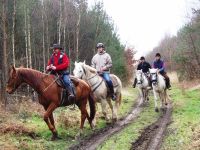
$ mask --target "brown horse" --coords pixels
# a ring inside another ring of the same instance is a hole
[[[44,115],[44,120],[48,126],[52,133],[52,140],[55,140],[59,138],[55,127],[53,115],[53,111],[58,107],[60,107],[61,101],[62,89],[55,81],[55,80],[54,76],[42,73],[36,70],[31,69],[27,68],[19,68],[11,67],[9,71],[9,79],[7,83],[6,91],[10,94],[14,92],[18,87],[22,83],[26,83],[32,87],[38,94],[38,98],[39,102],[43,106],[46,111]],[[93,127],[92,120],[94,119],[96,111],[95,106],[95,104],[91,94],[91,90],[89,85],[84,81],[79,79],[73,78],[72,80],[75,86],[76,94],[75,104],[78,106],[81,112],[81,118],[80,133],[82,132],[83,126],[86,118],[87,118],[92,129]],[[86,108],[87,100],[89,100],[90,112],[90,117],[89,115]],[[66,106],[71,104],[73,103],[68,102]]]

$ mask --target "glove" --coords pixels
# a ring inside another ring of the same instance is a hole
[[[49,70],[50,68],[50,66],[48,66],[47,65],[46,70]]]
[[[53,70],[56,70],[56,67],[55,66],[51,66],[52,71]]]
[[[101,71],[107,70],[107,67],[105,66],[101,68]]]

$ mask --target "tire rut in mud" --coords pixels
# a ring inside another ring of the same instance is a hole
[[[108,138],[114,134],[115,134],[122,130],[127,125],[135,120],[138,116],[142,110],[142,103],[139,97],[136,103],[133,107],[132,111],[123,119],[121,119],[113,125],[110,125],[105,128],[101,129],[100,130],[95,132],[91,135],[80,141],[79,144],[73,146],[68,149],[71,150],[94,150]]]
[[[161,116],[159,117],[157,121],[150,125],[146,128],[143,131],[138,139],[133,143],[132,142],[132,146],[131,150],[156,150],[160,149],[162,143],[165,135],[166,133],[167,126],[170,124],[171,120],[172,108],[172,104],[170,103],[167,108],[163,111],[162,112]]]

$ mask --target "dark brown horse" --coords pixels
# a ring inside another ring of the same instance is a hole
[[[53,111],[58,107],[60,107],[61,99],[62,89],[55,81],[54,77],[51,75],[45,74],[35,70],[27,68],[19,68],[11,67],[9,71],[9,79],[7,84],[6,91],[10,94],[14,92],[18,87],[21,83],[26,83],[32,87],[38,93],[38,97],[39,103],[43,106],[46,111],[44,115],[44,120],[48,126],[52,133],[52,140],[56,140],[58,137],[57,131],[55,127],[53,115]],[[85,81],[78,79],[74,78],[72,81],[75,83],[76,95],[75,103],[79,108],[81,112],[81,119],[80,132],[82,132],[83,126],[86,118],[87,118],[90,124],[91,128],[93,128],[92,120],[93,120],[96,112],[95,108],[95,104],[91,94],[91,90],[89,86]],[[89,115],[86,108],[87,100],[89,100],[90,110],[90,117]],[[70,105],[70,102],[66,104],[66,105]]]

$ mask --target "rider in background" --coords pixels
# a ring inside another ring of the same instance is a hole
[[[110,78],[110,70],[112,66],[112,60],[109,54],[107,52],[106,54],[105,48],[103,43],[98,43],[96,46],[97,52],[98,53],[94,55],[91,62],[91,66],[96,69],[99,73],[99,75],[101,75],[103,77],[107,84],[110,90],[111,95],[112,99],[112,100],[116,100],[116,95],[115,97],[114,91],[113,84]]]
[[[146,61],[144,56],[143,55],[140,59],[140,62],[137,67],[137,70],[143,70],[141,71],[146,74],[150,71],[148,70],[151,69],[151,65]],[[134,89],[136,87],[137,79],[135,78],[133,85]],[[150,85],[150,82],[149,83]]]
[[[165,71],[165,67],[164,62],[165,61],[161,60],[161,56],[160,53],[156,53],[155,57],[155,61],[153,63],[153,68],[158,69],[159,69],[158,72],[164,77],[166,81],[166,85],[167,89],[170,89],[171,85],[170,84],[170,80],[166,72]]]
[[[61,52],[62,49],[60,45],[58,44],[53,44],[53,53],[51,57],[48,62],[48,64],[46,68],[47,71],[51,71],[50,74],[52,74],[56,75],[56,74],[60,75],[63,81],[64,85],[66,89],[69,93],[68,99],[70,100],[74,100],[75,97],[74,94],[73,90],[69,76],[69,72],[67,70],[69,66],[70,61],[66,54],[63,52]]]

